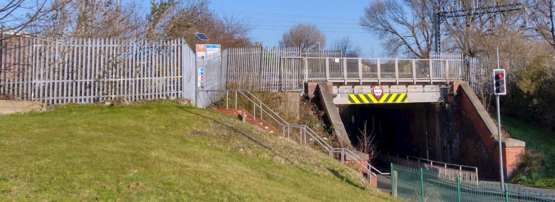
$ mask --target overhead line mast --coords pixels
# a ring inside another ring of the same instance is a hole
[[[494,14],[508,12],[513,11],[517,11],[526,10],[525,4],[519,3],[511,3],[509,4],[498,5],[483,7],[473,7],[470,9],[444,10],[434,13],[433,20],[434,20],[433,24],[434,34],[434,50],[437,54],[441,51],[440,42],[441,38],[440,34],[441,28],[441,23],[445,22],[446,19],[451,18],[474,16],[488,14]],[[445,7],[442,8],[445,9]]]

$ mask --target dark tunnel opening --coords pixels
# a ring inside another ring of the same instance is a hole
[[[412,156],[440,161],[448,159],[442,159],[442,151],[448,150],[445,145],[449,145],[446,138],[440,138],[440,124],[446,119],[437,111],[440,107],[436,104],[432,103],[416,103],[412,104],[391,104],[357,105],[346,105],[340,107],[340,111],[341,117],[353,146],[356,147],[360,144],[357,136],[361,135],[366,121],[367,134],[372,133],[375,139],[373,143],[377,145],[378,151],[382,153],[388,151]]]

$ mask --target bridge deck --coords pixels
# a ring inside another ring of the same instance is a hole
[[[373,92],[373,86],[367,85],[355,85],[357,86],[348,85],[334,86],[333,92],[336,96],[334,99],[334,103],[339,105],[348,104],[390,104],[427,103],[442,102],[445,98],[446,91],[441,89],[441,85],[433,84],[435,85],[384,85],[378,86],[382,89],[382,93],[375,95]]]

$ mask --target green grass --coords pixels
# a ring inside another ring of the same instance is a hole
[[[77,105],[58,106],[53,111],[0,116],[0,201],[222,201],[390,201],[391,197],[363,184],[363,179],[358,172],[321,153],[287,139],[270,134],[228,116],[209,111],[161,101],[146,103],[123,106]]]
[[[555,138],[555,132],[550,131],[537,128],[513,118],[504,116],[502,119],[503,125],[513,138],[521,140],[526,142],[526,148],[527,152],[515,176],[508,181],[524,185],[551,189],[555,189]]]

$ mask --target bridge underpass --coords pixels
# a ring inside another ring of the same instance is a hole
[[[453,170],[452,164],[471,166],[471,169],[457,168],[468,171],[470,177],[477,181],[478,175],[482,179],[499,179],[499,158],[496,135],[497,128],[468,84],[462,81],[431,84],[427,83],[418,85],[392,83],[352,85],[341,83],[307,83],[307,89],[318,95],[325,97],[324,91],[329,89],[333,102],[320,101],[329,117],[336,113],[340,120],[330,120],[339,139],[348,139],[348,143],[355,147],[357,143],[356,136],[360,134],[366,120],[368,131],[374,131],[379,150],[394,152],[440,163]],[[505,174],[506,178],[516,169],[517,163],[524,151],[524,142],[510,138],[504,138],[502,144]],[[380,87],[381,94],[377,96],[373,91],[376,86]],[[454,176],[462,174],[457,172],[451,172]],[[341,138],[342,133],[347,138]],[[415,162],[412,166],[418,166]],[[382,162],[387,164],[391,162]]]
[[[378,151],[389,151],[429,159],[431,158],[438,161],[443,161],[442,155],[441,151],[447,150],[446,145],[445,138],[441,138],[440,124],[439,117],[441,116],[437,110],[438,105],[431,103],[412,103],[410,104],[384,104],[348,105],[340,106],[340,113],[350,139],[353,145],[358,145],[359,143],[357,136],[360,136],[365,124],[367,128],[367,132],[374,136],[374,143],[378,146]],[[430,157],[430,150],[433,152]]]
[[[351,137],[354,129],[358,133],[357,127],[361,120],[355,118],[355,123],[350,123],[353,115],[340,115],[339,108],[347,108],[359,105],[353,110],[362,114],[361,110],[369,110],[365,113],[381,114],[379,123],[395,129],[383,129],[384,149],[398,150],[404,153],[440,161],[475,166],[479,168],[480,177],[498,178],[499,158],[497,143],[497,127],[472,90],[468,82],[472,78],[473,70],[464,65],[462,58],[450,58],[439,55],[430,59],[372,58],[349,58],[324,55],[317,57],[306,57],[301,54],[285,54],[277,52],[267,56],[266,52],[229,52],[226,66],[228,70],[227,83],[242,88],[266,91],[303,91],[307,95],[318,95],[317,101],[322,105],[343,147],[352,147]],[[505,172],[509,174],[516,168],[516,163],[521,157],[524,151],[524,142],[508,138],[502,140],[503,147]],[[252,67],[245,67],[236,62],[245,60],[247,54],[253,56]],[[379,95],[373,95],[374,86],[381,86]],[[406,121],[399,123],[392,124],[399,120]]]

